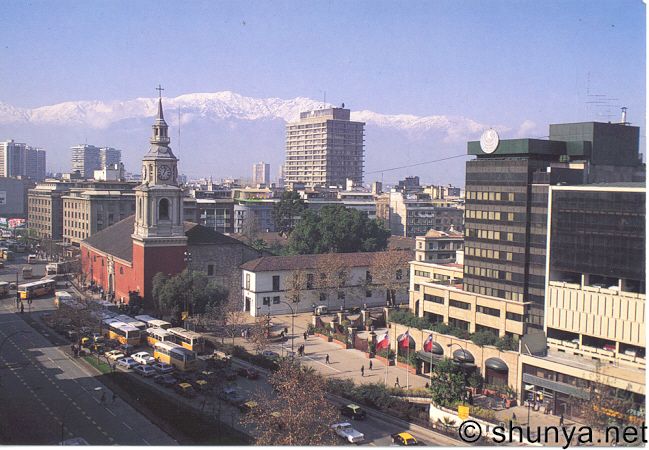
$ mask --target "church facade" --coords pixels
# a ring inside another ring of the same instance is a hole
[[[169,146],[168,126],[164,119],[161,96],[149,148],[142,161],[142,182],[136,189],[136,207],[135,214],[89,237],[80,243],[82,272],[87,283],[94,282],[121,303],[151,300],[152,279],[158,271],[172,276],[187,268],[201,271],[223,285],[229,284],[229,280],[240,278],[239,266],[247,261],[260,257],[261,253],[237,240],[202,226],[183,220],[183,192],[178,183],[178,160]]]

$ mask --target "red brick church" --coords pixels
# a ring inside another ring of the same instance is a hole
[[[183,221],[183,192],[178,183],[177,159],[169,146],[168,126],[164,120],[161,97],[160,97],[149,150],[142,160],[142,182],[136,189],[136,209],[135,214],[87,238],[80,244],[82,272],[87,283],[93,282],[115,297],[117,302],[150,301],[153,276],[159,272],[171,275],[179,273],[187,267],[204,272],[224,285],[231,276],[240,277],[238,267],[245,262],[263,256],[259,252],[237,240],[200,225]]]

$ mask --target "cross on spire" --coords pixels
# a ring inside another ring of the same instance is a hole
[[[164,89],[165,88],[162,88],[160,84],[159,84],[157,88],[154,88],[159,91],[159,98],[161,98],[161,94]]]

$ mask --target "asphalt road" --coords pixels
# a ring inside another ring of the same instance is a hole
[[[119,398],[113,403],[112,392],[98,381],[91,370],[69,356],[67,346],[57,347],[22,319],[29,315],[53,309],[53,297],[45,297],[34,300],[31,313],[26,309],[24,315],[16,312],[14,296],[0,300],[0,401],[3,406],[0,410],[0,441],[4,444],[57,444],[63,440],[80,436],[93,445],[172,445],[176,443],[172,438]],[[2,271],[0,279],[13,275],[10,266]],[[105,402],[101,401],[104,393]]]

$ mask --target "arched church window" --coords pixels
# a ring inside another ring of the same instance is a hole
[[[142,212],[143,208],[142,199],[140,199],[142,198],[138,199],[139,204],[138,215],[141,220],[142,218]]]
[[[161,220],[169,220],[169,200],[165,198],[164,198],[160,200],[159,205],[159,217],[157,217]]]

